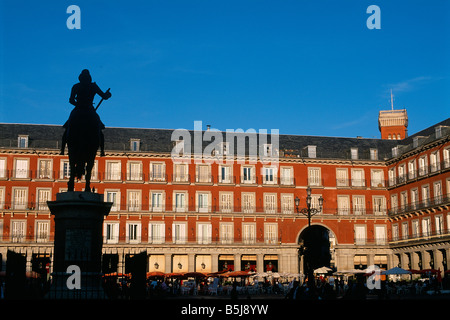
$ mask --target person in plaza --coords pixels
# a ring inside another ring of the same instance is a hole
[[[69,118],[63,126],[65,129],[62,139],[61,154],[63,156],[66,143],[67,143],[67,133],[73,120],[77,115],[85,113],[85,115],[94,117],[97,121],[100,132],[100,147],[101,151],[100,156],[104,156],[104,136],[102,130],[106,128],[93,106],[93,101],[96,94],[98,94],[102,99],[107,100],[111,97],[111,93],[109,91],[103,92],[95,82],[93,82],[89,70],[85,69],[84,68],[78,78],[79,82],[72,86],[69,102],[70,103],[75,106],[70,115]]]

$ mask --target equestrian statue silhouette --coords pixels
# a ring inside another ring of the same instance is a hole
[[[90,185],[92,170],[97,152],[100,146],[101,151],[100,155],[104,157],[104,137],[102,131],[105,127],[96,111],[102,102],[110,98],[111,94],[108,90],[104,93],[92,79],[88,70],[84,68],[78,78],[80,80],[72,88],[69,102],[75,106],[70,115],[68,120],[64,125],[65,131],[63,135],[61,153],[63,156],[66,143],[68,147],[70,174],[68,185],[68,191],[74,191],[75,179],[81,180],[82,176],[85,175],[85,192],[91,192]],[[97,107],[93,108],[93,101],[96,93],[102,98]]]

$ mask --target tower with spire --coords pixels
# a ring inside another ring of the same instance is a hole
[[[379,113],[378,124],[379,122],[379,129],[381,133],[381,138],[384,139],[401,140],[407,137],[408,118],[406,109],[394,110],[394,102],[393,95],[391,89],[391,110],[381,110]]]

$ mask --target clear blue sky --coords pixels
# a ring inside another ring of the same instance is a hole
[[[106,126],[148,128],[193,129],[195,119],[218,129],[279,129],[281,134],[288,134],[380,138],[377,120],[379,110],[390,109],[390,89],[394,95],[394,109],[406,108],[409,115],[409,134],[415,133],[450,116],[450,1],[438,0],[417,1],[345,0],[338,1],[314,0],[215,0],[41,1],[0,0],[0,122],[55,124],[64,124],[72,108],[68,101],[70,90],[82,69],[87,68],[102,89],[111,88],[112,98],[102,104],[99,113]],[[81,8],[81,30],[70,30],[66,27],[67,7],[74,4]],[[373,4],[381,8],[381,30],[368,30],[366,8]]]

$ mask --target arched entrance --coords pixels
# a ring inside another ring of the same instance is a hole
[[[333,233],[325,227],[320,225],[311,225],[303,230],[300,234],[298,242],[299,246],[299,262],[302,261],[303,272],[307,275],[312,274],[313,270],[322,267],[330,267],[331,257],[330,249],[331,247],[330,242],[334,243],[335,241]]]

